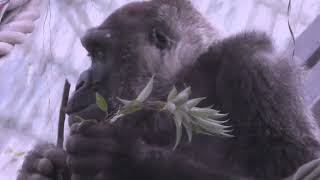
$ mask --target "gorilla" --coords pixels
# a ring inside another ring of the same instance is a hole
[[[98,27],[88,30],[81,41],[92,60],[91,67],[81,74],[74,93],[68,104],[67,111],[69,115],[70,135],[66,143],[66,150],[60,149],[51,144],[39,144],[26,156],[17,180],[58,180],[57,172],[61,172],[65,180],[127,180],[131,179],[140,180],[242,180],[278,180],[282,179],[307,180],[320,179],[319,160],[320,141],[319,136],[319,127],[304,103],[301,95],[299,70],[286,55],[277,54],[270,39],[266,34],[257,32],[245,32],[229,37],[223,37],[217,29],[209,24],[205,18],[186,0],[152,0],[127,4],[114,12]],[[175,84],[179,90],[187,86],[192,87],[194,97],[208,97],[200,106],[205,107],[214,103],[214,108],[228,114],[228,124],[233,127],[232,138],[215,137],[197,134],[189,144],[185,138],[176,150],[172,150],[175,138],[174,124],[167,114],[145,110],[125,117],[115,124],[109,124],[102,121],[105,115],[95,103],[95,92],[99,93],[108,101],[110,113],[117,111],[120,105],[116,97],[134,99],[154,74],[154,90],[149,98],[153,100],[163,100]],[[97,121],[78,122],[76,116]]]
[[[312,112],[318,123],[320,124],[320,97],[318,97],[312,105]]]

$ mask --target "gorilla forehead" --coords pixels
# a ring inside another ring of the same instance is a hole
[[[118,9],[109,16],[98,28],[103,29],[116,29],[117,31],[124,32],[131,32],[135,30],[145,30],[160,22],[158,16],[158,8],[154,2],[152,1],[149,1],[145,2],[136,2],[130,3]]]

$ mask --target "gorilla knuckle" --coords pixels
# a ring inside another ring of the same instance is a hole
[[[17,180],[28,180],[27,173],[23,171],[19,171],[18,173]]]
[[[68,156],[67,163],[73,173],[85,175],[94,175],[111,167],[112,163],[112,159],[106,155],[100,155],[80,156],[76,156],[70,155],[72,156]]]
[[[40,159],[37,166],[37,170],[43,174],[45,175],[49,175],[54,171],[54,167],[52,163],[49,159],[45,158],[41,158],[43,159]]]
[[[39,174],[26,172],[22,171],[20,171],[17,177],[17,180],[55,180],[52,178],[50,178]]]
[[[66,167],[66,158],[67,154],[66,153],[63,149],[59,148],[54,148],[56,149],[51,149],[47,150],[44,154],[44,157],[50,160],[55,166],[62,167]]]
[[[31,177],[27,180],[54,180],[45,176],[39,175],[41,174],[33,174],[29,176]]]
[[[93,138],[89,138],[79,134],[78,134],[70,136],[67,140],[66,147],[67,152],[73,154],[79,154],[98,153],[105,153],[112,152],[116,149],[117,145],[116,141],[110,137]]]
[[[99,172],[98,172],[92,175],[85,175],[76,173],[72,174],[71,179],[72,180],[99,180],[114,179],[113,176],[112,176],[106,171],[101,171]]]

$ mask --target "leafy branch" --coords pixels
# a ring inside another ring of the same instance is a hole
[[[176,129],[176,141],[173,149],[176,149],[181,140],[182,136],[182,131],[183,126],[187,134],[189,142],[191,142],[193,133],[203,134],[210,135],[216,135],[226,137],[234,137],[229,133],[232,131],[230,126],[223,125],[228,121],[223,121],[219,120],[228,114],[221,114],[218,110],[212,109],[212,106],[203,108],[196,106],[205,99],[205,97],[192,99],[189,99],[191,95],[191,87],[188,87],[179,93],[175,86],[173,87],[168,96],[166,101],[146,101],[150,95],[153,89],[154,75],[141,92],[136,99],[132,100],[117,98],[123,105],[114,115],[108,115],[108,104],[106,100],[98,93],[96,93],[96,103],[99,108],[107,114],[105,120],[111,123],[114,123],[121,118],[128,115],[139,111],[143,109],[147,109],[156,111],[161,112],[165,112],[171,114],[175,123]]]

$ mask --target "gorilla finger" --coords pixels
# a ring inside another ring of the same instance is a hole
[[[54,171],[54,167],[50,160],[49,160],[46,158],[39,158],[31,154],[32,155],[27,155],[23,163],[22,168],[24,170],[30,172],[35,172],[40,173],[44,175],[48,175],[52,173]]]
[[[53,164],[58,167],[67,168],[67,165],[66,160],[67,156],[66,152],[63,149],[57,148],[53,149],[50,149],[44,152],[44,157],[52,161]]]
[[[20,172],[17,178],[17,180],[54,180],[50,178],[49,178],[45,176],[43,176],[39,174],[32,173]]]
[[[313,170],[310,174],[306,176],[303,180],[316,180],[320,179],[320,165],[318,165],[318,167]]]
[[[41,157],[43,157],[43,153],[49,149],[53,149],[57,147],[56,146],[52,144],[47,143],[43,143],[41,144],[37,144],[33,149],[31,152],[31,154]]]
[[[32,172],[36,171],[35,166],[36,168],[36,165],[41,157],[38,155],[31,152],[29,152],[25,158],[22,165],[22,170]]]
[[[316,168],[320,165],[320,159],[316,159],[318,160],[314,160],[306,164],[299,168],[297,172],[296,172],[294,176],[294,180],[301,180],[305,178],[307,176]]]
[[[39,174],[32,174],[28,180],[52,180],[52,179],[45,176],[43,176]]]
[[[95,138],[89,138],[79,135],[72,135],[67,139],[66,148],[67,152],[70,153],[74,153],[78,154],[78,153],[82,154],[86,154],[94,152],[111,152],[116,151],[115,145],[116,147],[116,145],[113,140],[109,139],[103,139],[99,138],[93,139]]]
[[[70,168],[72,172],[73,173],[85,175],[94,175],[110,167],[112,159],[111,161],[111,159],[104,156],[94,156],[86,157],[72,156],[68,156],[67,161]]]
[[[53,170],[54,172],[54,167],[52,163],[49,159],[45,158],[41,158],[43,159],[40,159],[38,164],[37,167],[38,172],[39,172],[44,175],[48,175],[52,174]]]
[[[103,174],[105,173],[98,173],[97,175],[89,176],[77,174],[72,174],[71,179],[72,180],[102,180],[109,179]]]
[[[72,133],[77,133],[82,132],[80,131],[89,127],[97,124],[97,121],[95,120],[83,120],[83,121],[73,124],[70,129],[71,129],[71,133],[74,134]]]

